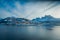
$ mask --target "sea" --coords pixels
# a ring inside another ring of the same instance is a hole
[[[23,26],[17,25],[6,25],[0,24],[0,40],[60,40],[60,26],[49,26],[51,25],[45,26],[40,25],[42,26],[39,25],[37,27],[36,25],[34,26],[25,26],[21,25]]]

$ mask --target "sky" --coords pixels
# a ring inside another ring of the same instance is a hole
[[[34,1],[30,0],[0,0],[0,18],[13,17],[23,18],[32,19],[37,17],[41,17],[40,18],[46,15],[50,15],[57,18],[60,18],[60,1],[43,1],[39,0],[41,1],[33,0]]]

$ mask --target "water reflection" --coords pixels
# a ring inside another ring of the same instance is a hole
[[[24,39],[28,38],[33,39],[41,39],[46,40],[44,39],[49,40],[56,40],[54,39],[58,40],[59,39],[60,40],[60,26],[49,25],[43,26],[16,26],[8,25],[10,26],[4,25],[0,25],[0,37],[6,38],[10,38],[10,40],[13,36],[14,39],[26,38]]]

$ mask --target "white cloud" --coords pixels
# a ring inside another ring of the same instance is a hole
[[[60,18],[59,14],[60,15],[59,9],[60,11],[60,6],[59,5],[55,7],[52,8],[52,6],[56,4],[56,2],[52,3],[50,1],[46,2],[48,1],[44,2],[28,2],[23,5],[19,3],[21,2],[16,1],[18,2],[15,2],[14,6],[15,4],[15,7],[14,8],[8,5],[7,4],[6,8],[1,9],[3,10],[0,9],[1,10],[0,15],[3,15],[1,16],[0,17],[6,17],[13,16],[18,17],[22,17],[30,19],[38,17],[41,17],[45,15],[51,15],[58,18],[59,16]],[[50,5],[50,3],[51,3],[51,4]],[[51,8],[51,9],[50,10],[50,8]],[[9,10],[11,11],[8,11]],[[46,11],[45,12],[45,10],[46,10]]]

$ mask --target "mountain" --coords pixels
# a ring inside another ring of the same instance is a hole
[[[32,19],[32,22],[40,22],[41,19],[39,17],[35,19]]]
[[[15,17],[6,17],[8,18],[1,19],[1,23],[7,24],[11,24],[14,23],[15,19]]]
[[[16,21],[24,22],[25,21],[30,21],[28,19],[22,18],[16,18]]]
[[[1,17],[0,20],[2,19]]]
[[[0,24],[2,19],[3,18],[0,18]]]
[[[45,16],[41,18],[36,18],[31,20],[34,22],[41,22],[44,21],[42,22],[47,21],[54,21],[56,19],[50,15],[45,15]]]
[[[46,16],[39,18],[41,17],[34,18],[36,19],[28,20],[30,19],[21,18],[9,17],[5,18],[0,20],[0,23],[7,24],[38,24],[43,23],[44,24],[48,23],[56,25],[54,24],[60,24],[60,18],[55,18],[50,15],[44,15]]]
[[[50,15],[46,15],[40,19],[42,20],[40,21],[54,21],[56,19]]]
[[[11,24],[18,24],[29,23],[30,21],[30,20],[23,18],[18,18],[12,17],[8,17],[3,19],[2,19],[0,23]]]

